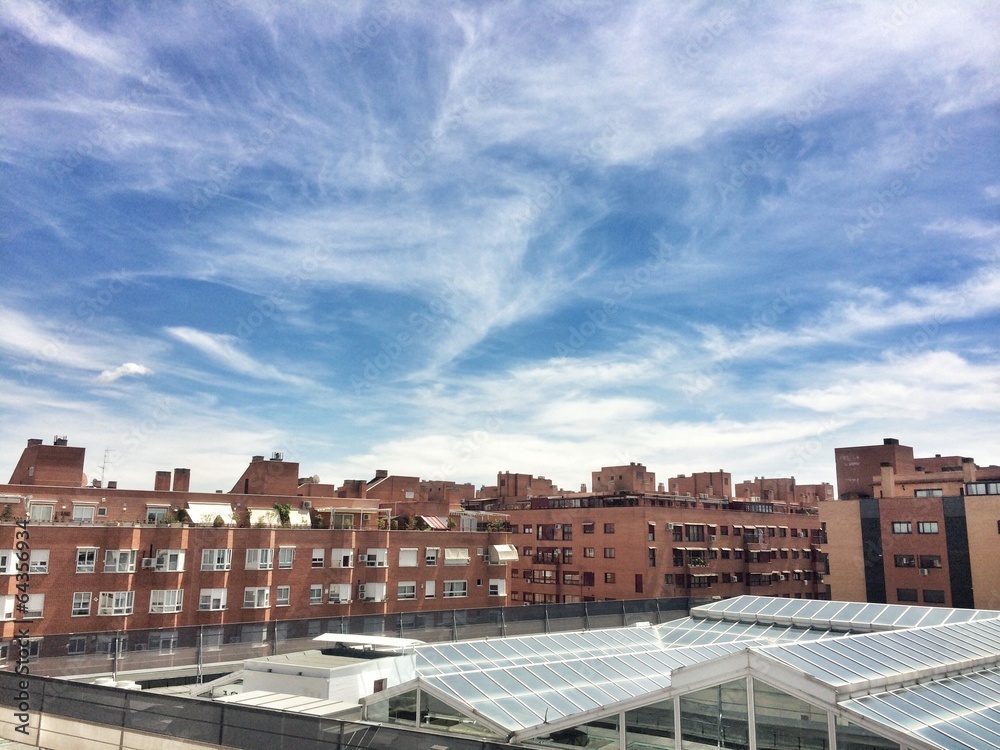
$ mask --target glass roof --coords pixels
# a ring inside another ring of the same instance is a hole
[[[815,627],[862,632],[992,619],[1000,618],[1000,611],[964,609],[951,609],[935,607],[812,600],[795,600],[779,598],[741,596],[704,605],[691,610],[691,617],[698,619],[719,619],[752,622],[772,621],[786,624],[789,620],[802,627]]]
[[[863,634],[806,643],[773,646],[765,651],[766,655],[813,676],[834,687],[840,687],[871,680],[896,678],[900,682],[914,678],[913,672],[930,669],[961,668],[979,660],[1000,660],[1000,619],[906,630]]]
[[[927,683],[844,701],[841,705],[844,709],[924,739],[944,748],[973,748],[1000,747],[1000,668],[994,668],[968,673]]]

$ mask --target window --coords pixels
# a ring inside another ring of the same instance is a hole
[[[611,559],[615,558],[615,548],[604,548],[603,555],[605,559]]]
[[[595,524],[592,522],[584,522],[582,525],[582,532],[585,534],[595,534]]]
[[[945,604],[945,592],[942,590],[923,590],[923,599],[924,603],[939,604]]]
[[[648,522],[647,527],[647,541],[655,541],[655,523],[651,522]]]
[[[116,592],[101,592],[99,598],[98,615],[130,615],[133,613],[134,597],[135,591],[118,591]]]
[[[435,598],[436,592],[436,581],[430,580],[425,582],[424,591],[424,595],[426,599]]]
[[[176,650],[178,643],[178,635],[177,631],[161,631],[150,634],[147,642],[148,650],[164,654],[171,654]]]
[[[444,582],[443,594],[444,598],[458,598],[467,596],[467,581],[463,580],[451,580]]]
[[[311,558],[311,568],[322,568],[325,563],[325,548],[313,548]]]
[[[96,559],[97,548],[77,548],[76,573],[95,573]]]
[[[75,522],[86,523],[92,523],[95,515],[95,506],[91,505],[74,505],[73,508],[72,520]]]
[[[892,534],[912,534],[912,526],[911,522],[907,521],[905,522],[892,522]]]
[[[158,523],[164,521],[166,518],[169,508],[165,506],[147,506],[146,522],[152,524]]]
[[[130,573],[135,571],[137,550],[106,550],[104,568],[104,573]]]
[[[399,567],[417,567],[418,552],[418,548],[401,548],[399,551]]]
[[[656,549],[651,547],[648,550],[648,561],[649,567],[656,567]]]
[[[185,550],[158,550],[156,559],[155,570],[158,571],[178,572],[184,570]]]
[[[436,566],[439,553],[439,548],[435,547],[428,547],[425,551],[425,564],[428,566]]]
[[[943,497],[943,490],[939,488],[934,488],[932,489],[919,489],[915,490],[915,498]]]
[[[279,547],[278,564],[279,569],[289,569],[293,567],[294,555],[295,549],[292,547]]]
[[[84,616],[90,616],[91,592],[75,592],[73,595],[71,615],[75,617]]]
[[[894,561],[895,567],[916,567],[915,562],[915,557],[912,555],[894,555]]]
[[[251,548],[246,550],[246,558],[245,569],[250,570],[270,570],[273,566],[273,550],[269,548]]]
[[[49,550],[32,550],[30,556],[29,573],[34,574],[44,574],[48,572]]]
[[[921,555],[919,558],[919,563],[918,567],[928,569],[938,569],[942,568],[942,558],[938,555]]]
[[[269,605],[269,588],[265,587],[247,587],[244,591],[244,608],[267,608]]]
[[[173,613],[180,612],[182,608],[183,596],[183,590],[152,590],[150,597],[150,613]]]
[[[331,551],[331,568],[353,568],[353,549],[343,548],[333,548]]]
[[[311,584],[309,591],[309,601],[310,605],[317,605],[323,603],[323,584]]]
[[[52,521],[54,512],[54,505],[48,505],[31,504],[29,514],[29,521],[33,523],[39,522],[43,523]]]
[[[615,527],[614,523],[604,523],[604,534],[615,534]]]
[[[86,636],[73,636],[69,638],[67,646],[67,655],[71,656],[84,655],[86,652]]]
[[[397,585],[397,599],[400,601],[416,600],[416,581],[400,581]]]
[[[201,566],[201,571],[227,571],[231,569],[232,549],[213,548],[215,549],[204,549],[202,553]]]
[[[351,598],[351,586],[348,582],[341,584],[330,584],[328,592],[328,599],[330,604],[342,604],[350,602]]]
[[[616,581],[616,576],[614,572],[606,572],[604,575],[604,582],[607,584],[614,584]]]
[[[643,593],[643,574],[635,574],[635,593]]]
[[[470,560],[468,548],[445,548],[445,566],[468,565]]]
[[[938,521],[922,521],[918,523],[918,534],[935,534],[939,533]]]
[[[223,588],[200,589],[199,606],[199,610],[206,611],[215,611],[227,609],[227,589]]]
[[[583,558],[595,558],[595,548],[591,547],[585,547],[583,553]]]
[[[664,585],[674,585],[674,574],[664,574]]]
[[[908,588],[897,588],[897,600],[900,602],[918,602],[918,593],[916,589]]]
[[[524,525],[522,531],[523,534],[531,534],[533,533],[533,529],[532,525]]]
[[[488,586],[488,595],[492,597],[499,596],[506,596],[506,579],[500,579],[489,579]]]
[[[366,559],[368,567],[387,567],[388,548],[369,548],[367,551]]]
[[[276,606],[290,606],[290,586],[286,585],[277,586],[276,591]]]

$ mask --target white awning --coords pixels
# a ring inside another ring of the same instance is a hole
[[[221,517],[225,525],[234,525],[235,521],[233,517],[233,512],[231,504],[227,503],[218,503],[188,502],[186,510],[191,522],[199,524],[207,524],[211,525],[217,517]]]
[[[264,525],[278,525],[280,521],[277,511],[272,508],[253,508],[249,510],[250,514],[250,522],[251,526]]]
[[[509,544],[490,545],[489,562],[492,564],[498,564],[506,562],[515,562],[520,558],[516,546]]]
[[[445,548],[445,561],[463,561],[467,563],[470,560],[468,548]]]

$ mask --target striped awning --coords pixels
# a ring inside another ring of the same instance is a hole
[[[445,530],[448,528],[447,523],[447,519],[443,517],[431,516],[419,516],[430,528],[440,530]]]

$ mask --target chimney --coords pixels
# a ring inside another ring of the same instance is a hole
[[[261,462],[265,459],[263,455],[254,455],[251,459],[251,463],[254,463]]]
[[[43,441],[42,439],[33,438],[27,440],[27,445],[29,446],[40,445],[44,442]]]
[[[173,478],[173,491],[178,492],[189,492],[190,482],[190,469],[184,468],[175,468]]]
[[[117,481],[115,480],[109,480],[107,484],[107,489],[117,489]]]
[[[154,485],[154,491],[169,491],[171,484],[171,471],[156,471]]]
[[[384,469],[377,469],[375,473],[375,480],[387,478],[388,475],[388,471]]]
[[[963,458],[962,460],[963,482],[967,483],[976,482],[976,466],[973,458]]]
[[[884,438],[883,444],[887,446],[892,445],[899,445],[899,440],[895,438]]]
[[[68,446],[68,440],[66,436],[55,436],[53,440],[53,446]]]
[[[894,493],[894,469],[891,462],[881,462],[880,466],[881,470],[881,497],[892,497]]]

